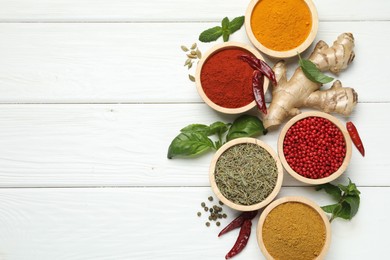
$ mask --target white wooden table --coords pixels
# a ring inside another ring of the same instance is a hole
[[[166,155],[168,145],[182,127],[191,123],[208,124],[217,120],[232,121],[235,117],[218,114],[202,103],[183,66],[185,57],[179,46],[192,44],[204,29],[217,25],[222,18],[243,15],[249,1],[223,0],[208,1],[156,0],[150,1],[116,0],[0,0],[0,259],[205,259],[222,259],[234,243],[237,236],[235,232],[218,239],[215,225],[209,228],[196,215],[202,201],[212,194],[207,175],[211,154],[192,160],[167,160]],[[335,220],[332,224],[333,234],[328,259],[387,259],[388,250],[390,183],[389,136],[390,87],[389,83],[390,1],[316,0],[320,23],[317,39],[332,43],[341,32],[353,32],[356,40],[356,57],[352,65],[339,76],[345,86],[354,87],[359,94],[359,103],[350,119],[358,126],[366,148],[365,159],[354,149],[350,167],[339,181],[346,181],[348,176],[357,183],[362,193],[360,210],[352,221]],[[303,195],[323,205],[331,201],[325,195],[286,176],[280,196]],[[256,242],[254,224],[251,238],[246,248],[236,259],[263,259]],[[278,131],[260,138],[275,148]],[[235,41],[248,42],[244,28],[230,38]],[[223,227],[236,213],[227,209],[229,218],[222,222]],[[216,43],[199,45],[204,52]]]

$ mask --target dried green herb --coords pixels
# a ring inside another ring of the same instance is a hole
[[[224,152],[219,158],[216,164],[215,175],[216,184],[223,195],[230,200],[235,203],[243,205],[252,205],[260,202],[267,198],[273,190],[276,184],[277,178],[277,168],[276,163],[272,156],[263,148],[255,144],[247,143],[234,145]]]

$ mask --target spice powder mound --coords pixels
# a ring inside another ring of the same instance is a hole
[[[276,207],[269,213],[264,222],[262,232],[263,242],[269,254],[274,258],[280,260],[311,260],[316,258],[321,252],[325,244],[326,232],[325,225],[320,215],[311,207],[302,203],[296,202],[286,202]]]
[[[221,107],[228,108],[239,108],[247,105],[254,101],[254,97],[252,87],[252,79],[253,69],[245,62],[238,58],[243,55],[253,55],[249,52],[240,48],[233,48],[231,49],[224,49],[210,56],[202,67],[200,78],[203,91],[210,100]]]
[[[304,0],[261,0],[257,4],[253,10],[251,18],[251,26],[254,36],[267,48],[277,51],[287,51],[296,48],[306,40],[312,28],[312,18],[310,10]]]
[[[259,203],[267,198],[276,186],[277,178],[277,166],[275,160],[267,150],[255,144],[248,143],[234,145],[222,154],[216,162],[215,175],[216,184],[223,195],[229,200],[237,204],[244,205],[251,205]]]

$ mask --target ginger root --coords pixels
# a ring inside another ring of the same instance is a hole
[[[304,74],[300,67],[297,68],[294,74],[288,82],[286,76],[286,67],[284,61],[280,61],[273,67],[278,84],[272,91],[272,100],[267,113],[263,119],[263,125],[267,128],[279,125],[287,118],[301,113],[298,108],[305,107],[316,108],[328,113],[334,112],[345,115],[350,115],[357,102],[357,93],[351,88],[346,88],[342,87],[341,82],[336,80],[331,88],[323,91],[319,90],[322,84],[311,81]],[[309,59],[316,65],[319,70],[324,71],[329,70],[336,74],[345,69],[353,60],[355,55],[353,51],[354,45],[354,39],[352,33],[342,33],[333,44],[330,48],[325,42],[319,41]]]

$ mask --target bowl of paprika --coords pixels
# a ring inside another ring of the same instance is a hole
[[[288,58],[293,57],[307,49],[313,42],[318,31],[318,16],[316,8],[314,4],[311,0],[252,0],[247,9],[245,17],[245,26],[248,37],[254,46],[262,52],[271,57],[276,58]]]
[[[242,57],[252,57],[260,60],[264,60],[260,53],[254,48],[241,43],[233,42],[226,42],[213,47],[205,53],[199,62],[196,70],[195,79],[197,90],[204,102],[216,111],[227,114],[238,114],[246,112],[252,109],[256,106],[255,98],[253,92],[253,82],[252,82],[254,70]],[[264,78],[263,85],[264,94],[269,86],[269,78]]]
[[[312,185],[317,185],[327,183],[332,181],[339,177],[347,168],[351,158],[352,144],[347,130],[341,122],[335,117],[323,112],[313,111],[302,113],[294,117],[284,125],[280,133],[278,140],[278,152],[281,162],[288,173],[297,180]]]
[[[266,207],[260,217],[257,227],[257,238],[258,244],[262,252],[267,259],[324,259],[330,246],[331,236],[331,229],[329,220],[321,208],[315,203],[303,197],[294,196],[290,197],[284,197],[276,200]]]

